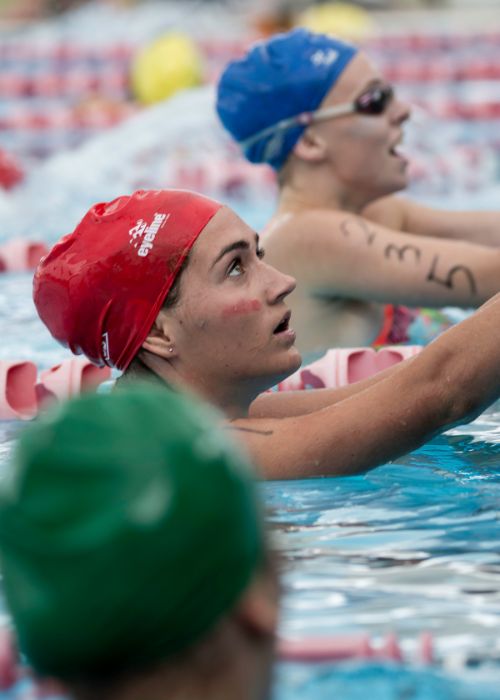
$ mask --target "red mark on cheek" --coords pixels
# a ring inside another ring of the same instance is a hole
[[[250,301],[243,300],[233,304],[227,306],[223,308],[222,313],[222,317],[229,317],[241,315],[245,315],[259,311],[263,307],[260,301],[255,299]]]

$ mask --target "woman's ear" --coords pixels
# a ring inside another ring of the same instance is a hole
[[[267,572],[261,572],[255,578],[237,605],[235,612],[236,617],[243,626],[257,636],[262,637],[269,637],[274,636],[277,627],[279,611],[279,585],[276,576]]]
[[[292,152],[299,159],[310,162],[318,162],[326,155],[326,145],[322,137],[312,128],[308,128],[303,133],[295,145]]]
[[[171,324],[166,316],[160,312],[155,321],[142,345],[143,349],[151,353],[164,359],[171,360],[177,355],[174,341],[172,335]]]

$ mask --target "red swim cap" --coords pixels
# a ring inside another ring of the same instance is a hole
[[[94,364],[126,369],[144,341],[186,257],[201,232],[222,205],[206,197],[184,190],[160,190],[156,191],[137,191],[133,195],[120,197],[108,203],[99,203],[91,208],[73,232],[63,237],[41,261],[34,276],[34,302],[40,317],[56,340],[76,354],[84,353]]]

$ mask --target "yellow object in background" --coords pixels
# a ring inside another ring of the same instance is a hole
[[[296,17],[295,25],[307,28],[315,32],[334,35],[340,38],[356,41],[361,40],[372,34],[375,28],[375,23],[367,11],[360,7],[347,3],[335,2],[312,6]]]
[[[172,32],[162,36],[157,39],[138,53],[133,62],[131,72],[131,80],[132,90],[136,98],[142,103],[151,104],[164,100],[180,90],[197,86],[202,82],[203,76],[202,60],[195,44],[187,35]]]

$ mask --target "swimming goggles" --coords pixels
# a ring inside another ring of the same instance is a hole
[[[382,114],[394,97],[394,88],[389,85],[375,85],[358,96],[353,102],[302,113],[282,120],[271,126],[267,127],[248,138],[239,142],[241,147],[245,150],[259,141],[273,134],[275,135],[266,146],[264,158],[271,157],[280,150],[283,139],[283,132],[295,126],[302,126],[306,127],[312,124],[338,117],[355,113],[370,116],[377,116]]]

